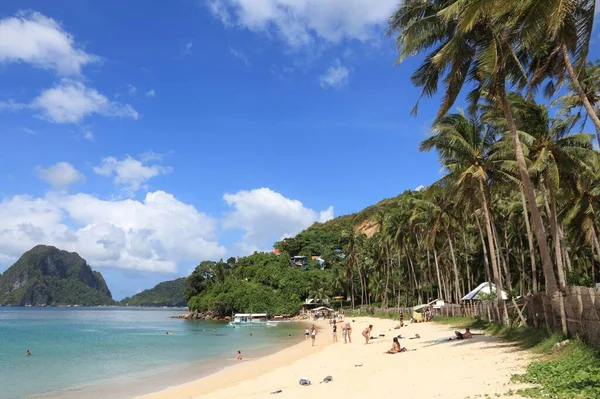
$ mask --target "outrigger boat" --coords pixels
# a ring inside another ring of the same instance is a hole
[[[268,321],[268,314],[264,313],[258,313],[254,314],[248,313],[237,313],[233,315],[232,320],[229,324],[231,326],[263,326],[267,325]]]

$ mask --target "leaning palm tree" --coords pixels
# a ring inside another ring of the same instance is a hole
[[[421,143],[420,150],[425,151],[435,148],[439,155],[440,161],[449,173],[442,179],[452,184],[461,191],[474,190],[478,191],[484,216],[493,273],[497,294],[497,310],[503,321],[508,324],[508,312],[502,297],[498,292],[502,292],[502,285],[492,230],[492,219],[489,204],[490,194],[488,184],[490,173],[494,168],[494,162],[488,157],[495,143],[495,130],[486,128],[476,117],[468,118],[462,113],[447,115],[434,124],[432,131],[433,135]]]
[[[534,54],[531,65],[533,73],[531,86],[536,87],[548,77],[553,78],[546,87],[546,94],[553,94],[563,81],[566,73],[581,105],[586,109],[588,115],[596,129],[598,142],[600,145],[600,119],[583,81],[586,77],[585,67],[592,37],[594,20],[597,0],[522,0],[518,2],[503,2],[510,8],[515,3],[519,11],[512,22],[518,26],[525,47],[533,50]]]
[[[437,92],[439,82],[443,82],[445,94],[436,119],[440,120],[453,105],[466,83],[470,83],[473,87],[468,96],[472,110],[476,107],[482,95],[502,109],[512,141],[517,166],[530,209],[548,292],[553,293],[559,291],[541,214],[537,204],[534,190],[507,94],[507,82],[524,88],[528,81],[525,65],[521,63],[528,58],[523,49],[515,50],[522,40],[513,22],[515,18],[513,13],[498,1],[480,0],[461,1],[455,0],[406,0],[390,18],[388,31],[397,33],[396,43],[399,51],[398,64],[407,57],[432,49],[422,64],[412,76],[412,80],[415,85],[423,88],[423,95],[430,96]]]
[[[579,80],[587,98],[594,109],[596,115],[600,115],[600,59],[593,63],[589,62],[584,70],[581,71],[581,77]],[[581,108],[585,108],[577,91],[572,82],[568,83],[568,93],[553,101],[552,105],[560,105],[560,111],[558,115],[563,116],[575,115],[575,121],[582,119],[582,115]],[[584,127],[587,120],[584,116],[581,126]]]

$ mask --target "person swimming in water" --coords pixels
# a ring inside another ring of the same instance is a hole
[[[31,353],[30,349],[27,349],[25,356],[30,356],[31,354]]]

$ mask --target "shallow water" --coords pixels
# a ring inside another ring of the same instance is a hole
[[[266,352],[275,350],[302,338],[302,327],[293,323],[285,323],[276,327],[251,327],[233,328],[219,322],[176,319],[170,317],[184,311],[174,309],[102,308],[18,308],[0,307],[0,396],[4,399],[19,399],[38,396],[49,397],[96,397],[125,398],[179,384],[202,376],[229,365],[233,365],[237,350],[242,350],[245,356],[258,356]],[[26,349],[31,349],[32,356],[24,356]],[[166,331],[172,331],[174,335],[167,335]]]

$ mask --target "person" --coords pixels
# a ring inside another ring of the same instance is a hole
[[[346,330],[348,338],[348,342],[351,343],[351,336],[352,328],[350,324],[351,323],[346,323]]]
[[[465,333],[460,333],[462,332],[455,331],[456,337],[455,339],[459,340],[466,339],[471,339],[473,336],[471,332],[470,333],[470,328],[466,328]]]
[[[311,329],[311,334],[312,346],[315,346],[316,334],[316,329],[314,325],[313,325]]]
[[[305,330],[305,340],[308,340],[310,335],[310,331],[309,327],[306,327]]]
[[[347,327],[348,326],[344,325],[342,327],[342,334],[344,341],[345,345],[347,342],[347,336],[348,332]]]
[[[213,328],[213,332],[216,333],[216,328]]]
[[[391,349],[385,352],[387,354],[393,354],[398,353],[401,351],[401,347],[399,343],[399,341],[397,337],[394,337],[393,340],[393,345]]]
[[[333,320],[333,342],[338,342],[337,333],[337,325],[336,320]]]
[[[25,356],[30,356],[31,354],[31,353],[30,349],[27,349]]]
[[[370,335],[372,331],[373,325],[369,325],[365,330],[363,330],[362,334],[366,341],[365,344],[367,344],[369,343]]]

